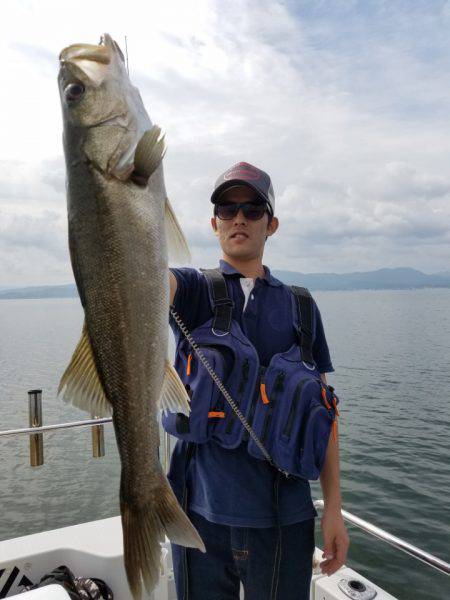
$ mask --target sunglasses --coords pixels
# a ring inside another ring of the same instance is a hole
[[[241,208],[245,218],[249,220],[260,220],[266,212],[268,212],[267,204],[265,203],[243,202],[245,203],[220,203],[215,205],[214,214],[222,220],[230,220],[236,216]]]

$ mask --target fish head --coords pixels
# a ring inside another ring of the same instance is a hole
[[[64,49],[60,54],[60,69],[58,79],[61,100],[64,117],[67,122],[79,127],[89,127],[106,122],[124,113],[127,109],[127,86],[129,82],[123,55],[118,45],[109,35],[105,33],[101,38],[100,45],[80,44],[74,44]]]
[[[84,44],[74,44],[63,49],[59,56],[60,66],[58,81],[63,115],[66,155],[76,147],[100,170],[116,176],[120,179],[126,179],[133,169],[133,158],[135,149],[143,133],[151,128],[152,124],[146,112],[138,90],[130,81],[125,63],[124,56],[118,44],[107,34],[103,34],[98,45]]]

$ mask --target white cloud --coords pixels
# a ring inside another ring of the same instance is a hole
[[[267,170],[273,178],[281,227],[267,245],[266,262],[273,267],[306,271],[349,271],[391,266],[412,266],[429,272],[447,269],[450,256],[448,226],[450,221],[448,168],[450,141],[447,130],[450,43],[445,32],[450,16],[436,7],[420,12],[400,3],[378,3],[376,8],[351,3],[317,4],[308,11],[303,3],[249,2],[244,0],[224,3],[203,0],[193,7],[183,2],[147,3],[129,2],[127,12],[119,2],[79,2],[75,4],[30,1],[26,3],[5,2],[0,30],[4,95],[0,115],[0,206],[2,218],[0,233],[0,284],[67,282],[70,272],[67,251],[62,251],[66,234],[60,110],[56,81],[58,52],[66,45],[80,41],[95,43],[106,29],[122,44],[127,34],[131,77],[140,89],[152,119],[166,128],[169,147],[165,165],[167,187],[193,251],[195,264],[214,265],[220,253],[209,225],[211,188],[217,175],[239,159],[249,161]],[[42,37],[43,23],[49,33]]]

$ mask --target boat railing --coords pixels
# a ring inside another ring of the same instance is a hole
[[[344,520],[359,528],[372,536],[377,538],[386,543],[402,551],[445,574],[450,575],[450,564],[443,560],[413,545],[399,537],[394,535],[383,529],[359,517],[348,511],[341,509],[341,513]],[[322,510],[324,509],[324,499],[314,501],[315,508]]]
[[[104,440],[103,425],[112,422],[112,417],[96,417],[79,421],[47,425],[42,425],[42,390],[30,390],[28,394],[29,402],[29,427],[5,430],[0,430],[0,436],[30,435],[30,466],[39,466],[43,464],[43,440],[41,436],[45,433],[60,430],[92,426],[93,456],[97,458],[104,456]],[[342,509],[341,513],[344,520],[373,536],[420,561],[444,574],[450,575],[450,564],[443,560],[421,549],[377,526],[359,517],[348,511]],[[171,444],[170,435],[165,432],[162,439],[162,455],[163,467],[167,473],[170,462]],[[314,503],[315,509],[324,510],[324,499],[317,499]]]
[[[34,467],[44,465],[43,440],[42,434],[58,430],[70,429],[74,428],[91,426],[92,430],[92,441],[93,455],[96,459],[105,456],[104,441],[104,431],[103,424],[112,423],[112,417],[94,417],[77,421],[46,425],[43,425],[42,396],[42,389],[36,389],[28,391],[29,413],[29,427],[19,428],[4,430],[0,430],[0,438],[5,436],[24,435],[29,435],[30,441],[30,466]],[[170,463],[170,435],[164,431],[162,447],[163,465],[166,473]]]

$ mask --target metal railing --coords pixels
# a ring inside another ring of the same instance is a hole
[[[43,433],[66,429],[91,426],[92,432],[92,454],[94,458],[100,458],[105,455],[104,434],[104,424],[112,423],[112,417],[95,417],[78,421],[46,425],[41,424],[43,420],[42,401],[42,389],[37,389],[28,391],[29,407],[29,427],[4,430],[0,430],[0,438],[4,436],[25,435],[29,435],[30,443],[30,466],[34,467],[44,465],[44,450]],[[163,465],[166,473],[169,467],[171,450],[170,445],[170,435],[164,431],[162,447]]]
[[[0,431],[0,437],[5,436],[42,433],[57,430],[96,425],[100,425],[113,422],[111,417],[106,417],[104,418],[97,418],[78,421],[33,427],[13,429]]]
[[[29,427],[25,428],[12,429],[0,431],[0,437],[16,435],[30,435],[30,466],[40,466],[43,462],[43,443],[42,434],[51,431],[91,426],[92,428],[93,456],[97,458],[104,456],[104,448],[103,425],[112,422],[112,417],[95,418],[78,421],[48,425],[42,425],[42,390],[30,390],[28,394],[29,400]],[[439,558],[415,546],[377,526],[345,510],[340,510],[344,520],[358,527],[373,536],[409,555],[444,574],[450,575],[450,564]],[[163,466],[166,473],[169,467],[171,450],[170,435],[164,432],[162,447]],[[324,510],[324,499],[314,501],[314,508]]]
[[[364,531],[390,545],[434,568],[440,572],[445,574],[450,575],[450,564],[439,558],[415,546],[377,526],[345,510],[340,510],[344,520],[358,527]],[[314,501],[315,508],[324,510],[324,499]]]

